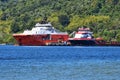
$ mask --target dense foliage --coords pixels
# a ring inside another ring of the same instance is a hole
[[[120,41],[120,1],[118,0],[0,0],[0,43],[13,43],[14,41],[14,40],[12,36],[13,33],[17,33],[21,32],[26,29],[30,29],[34,26],[36,22],[38,22],[45,16],[47,16],[49,21],[58,29],[59,29],[62,31],[66,31],[69,33],[73,32],[73,31],[77,30],[78,27],[82,27],[85,26],[91,28],[94,33],[95,38],[100,36],[109,41],[110,40],[115,40]]]

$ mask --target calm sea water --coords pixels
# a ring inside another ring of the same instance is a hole
[[[96,47],[98,46],[92,47],[72,46],[0,46],[0,80],[120,80],[120,47]]]

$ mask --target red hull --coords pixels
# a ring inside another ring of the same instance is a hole
[[[47,45],[51,43],[55,43],[66,42],[67,41],[69,36],[67,35],[69,34],[46,34],[32,35],[18,34],[13,34],[13,36],[16,40],[18,43],[18,45],[31,46],[43,46]]]

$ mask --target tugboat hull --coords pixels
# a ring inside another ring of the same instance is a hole
[[[77,46],[75,45],[80,46],[95,46],[96,44],[95,40],[69,40],[69,42],[70,42],[72,46]]]

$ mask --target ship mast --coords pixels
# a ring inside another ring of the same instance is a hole
[[[47,21],[47,17],[44,17],[42,21],[39,23],[44,24],[49,23]]]

